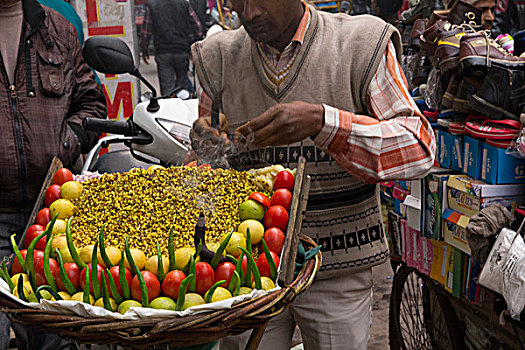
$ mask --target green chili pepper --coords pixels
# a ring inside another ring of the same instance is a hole
[[[98,242],[95,242],[93,250],[91,266],[91,279],[93,286],[95,300],[97,300],[101,297],[100,282],[98,276],[98,264],[97,260],[98,246]],[[87,270],[86,273],[88,272]]]
[[[234,264],[237,264],[237,259],[233,256],[229,254],[227,254],[226,257],[228,259]]]
[[[54,225],[58,217],[58,213],[57,213],[50,222],[48,227],[46,229],[47,234],[46,239],[49,239],[51,234],[54,227]]]
[[[119,293],[112,275],[109,270],[110,269],[106,269],[107,274],[109,282],[109,286],[113,297],[118,305],[119,304],[123,301],[122,295],[121,297],[120,293]]]
[[[196,266],[195,261],[193,256],[190,256],[190,260],[189,263],[190,265],[189,270],[189,274],[196,276]],[[194,294],[196,285],[196,280],[195,278],[190,282],[189,287],[189,292]]]
[[[183,310],[183,306],[185,301],[186,291],[190,282],[194,279],[195,275],[191,274],[190,273],[181,283],[179,289],[177,301],[175,310],[177,311],[181,311]]]
[[[244,255],[244,254],[242,251],[240,256],[238,260],[236,260],[236,265],[235,272],[237,272],[241,279],[241,284],[245,281],[245,277],[244,272],[242,268],[242,262]]]
[[[40,295],[40,293],[43,289],[44,290],[48,291],[51,295],[53,297],[58,301],[59,300],[63,300],[63,298],[54,290],[48,285],[43,285],[39,287],[38,286],[36,293],[34,294]]]
[[[247,267],[250,267],[251,271],[253,272],[255,285],[256,289],[260,290],[262,287],[260,274],[258,270],[252,255],[244,248],[242,247],[237,247],[240,249],[246,254],[247,258]],[[250,286],[251,288],[251,283]]]
[[[267,261],[268,261],[271,274],[271,278],[274,282],[276,281],[277,273],[277,267],[268,247],[264,239],[265,238],[262,238],[263,248]]]
[[[202,250],[203,245],[202,241],[203,240],[199,241],[199,243],[193,256],[196,261],[197,258],[200,254]]]
[[[85,277],[85,284],[83,294],[83,302],[87,304],[91,304],[90,295],[90,280],[88,270],[86,270]]]
[[[226,237],[221,244],[215,253],[210,263],[214,271],[219,263],[220,259],[230,240],[234,231],[232,230]]]
[[[19,298],[25,302],[28,302],[28,300],[25,294],[23,287],[23,279],[21,276],[18,280],[18,292]]]
[[[212,302],[212,298],[215,291],[220,285],[226,282],[225,280],[222,280],[217,282],[206,292],[205,297],[205,301],[206,303],[210,303]]]
[[[104,233],[105,223],[104,223],[101,228],[99,234],[99,247],[101,256],[103,261],[107,268],[109,268],[113,267],[113,265],[108,257],[105,249],[104,240]]]
[[[141,292],[142,302],[142,306],[144,307],[148,307],[149,303],[147,287],[145,283],[144,279],[140,271],[134,261],[129,247],[129,237],[126,237],[125,244],[125,251],[127,259],[129,264],[132,268],[136,275],[139,281]]]
[[[43,268],[44,266],[44,274],[47,282],[51,288],[55,291],[57,291],[57,288],[55,279],[51,272],[49,264],[50,254],[53,238],[53,234],[50,234],[47,239],[45,248],[44,253]]]
[[[67,222],[66,235],[67,245],[73,260],[81,272],[86,266],[86,265],[80,258],[77,251],[72,239],[71,234],[70,224],[72,219],[70,218]]]
[[[37,289],[35,277],[34,254],[35,247],[38,241],[47,234],[47,230],[46,230],[32,241],[27,250],[26,257],[26,267],[29,278],[29,280],[34,291]]]
[[[121,257],[119,265],[119,282],[122,290],[123,298],[124,300],[128,300],[131,298],[129,286],[126,278],[125,269],[125,264],[124,251],[121,252]]]
[[[250,288],[251,288],[252,282],[252,271],[250,264],[247,263],[246,273],[245,280],[245,285]],[[249,228],[247,228],[246,235],[247,236],[246,243],[246,250],[250,253],[251,257],[253,253],[252,250],[251,240],[251,236]]]
[[[102,272],[101,275],[101,291],[103,302],[104,308],[107,310],[112,311],[111,304],[110,305],[109,295],[108,291],[104,272]]]
[[[228,286],[228,290],[231,292],[234,297],[238,295],[240,288],[241,281],[239,273],[236,272],[238,271],[234,271],[233,275]]]
[[[160,249],[159,243],[157,241],[157,249],[158,267],[157,276],[159,280],[159,281],[162,285],[163,279],[164,281],[165,275],[163,265],[163,258]]]
[[[76,293],[76,289],[73,285],[69,278],[65,269],[62,257],[60,252],[58,248],[54,250],[56,254],[59,262],[59,268],[60,272],[61,280],[66,289],[68,293],[72,295]]]
[[[169,264],[169,270],[171,271],[176,269],[175,258],[174,246],[173,237],[173,227],[170,228],[168,243]]]
[[[11,278],[7,270],[6,264],[6,260],[4,259],[2,262],[2,269],[3,279],[5,280],[9,287],[12,293],[15,287],[14,283]],[[22,276],[21,276],[18,278],[23,280]]]
[[[23,258],[17,245],[14,238],[16,235],[14,234],[10,236],[10,238],[11,244],[16,258],[22,269],[22,271],[26,271],[26,267],[24,258]]]

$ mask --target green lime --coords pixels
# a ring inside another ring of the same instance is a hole
[[[150,306],[151,308],[156,309],[162,309],[175,311],[176,307],[176,302],[170,298],[168,297],[158,297],[151,301]]]
[[[250,219],[259,220],[259,221],[263,219],[265,213],[263,205],[256,202],[252,200],[247,200],[239,205],[239,214],[241,221]]]
[[[127,300],[123,302],[118,306],[118,311],[120,314],[124,314],[132,307],[142,307],[141,303],[137,302],[139,301],[131,300]]]

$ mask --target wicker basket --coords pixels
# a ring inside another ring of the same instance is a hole
[[[229,335],[235,335],[251,329],[258,329],[260,334],[252,337],[258,337],[257,344],[269,319],[283,312],[289,304],[293,302],[296,296],[306,290],[312,283],[321,263],[321,253],[319,252],[314,259],[308,261],[299,272],[297,277],[290,285],[264,296],[235,305],[230,309],[196,315],[166,319],[117,320],[103,317],[95,318],[73,315],[64,315],[27,307],[0,294],[0,310],[8,315],[13,322],[29,325],[82,343],[113,344],[119,344],[136,348],[143,348],[150,347],[156,344],[169,344],[173,346],[187,346],[201,344],[217,340]],[[302,235],[300,239],[308,248],[317,246],[311,238]]]

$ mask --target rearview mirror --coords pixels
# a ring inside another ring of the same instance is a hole
[[[98,36],[87,38],[84,44],[83,51],[83,56],[87,64],[95,70],[105,74],[113,74],[134,73],[136,70],[132,54],[128,46],[120,39],[112,37]]]

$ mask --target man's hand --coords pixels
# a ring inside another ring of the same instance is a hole
[[[211,117],[200,117],[194,122],[192,130],[190,132],[190,137],[192,145],[192,149],[200,156],[204,156],[214,154],[219,146],[222,149],[226,149],[230,146],[230,142],[228,138],[228,123],[224,114],[220,113],[220,130],[211,127]]]
[[[265,112],[238,128],[235,132],[237,142],[247,142],[259,147],[283,145],[289,144],[300,141],[308,137],[315,137],[321,130],[324,124],[324,106],[297,101],[289,103],[281,104],[272,107]]]
[[[142,53],[142,59],[144,63],[148,65],[149,63],[149,55],[145,49]]]

